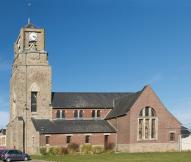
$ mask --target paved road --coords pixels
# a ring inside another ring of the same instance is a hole
[[[46,162],[48,161],[38,160],[31,160],[28,162]]]
[[[29,161],[27,162],[46,162],[48,161],[38,160],[31,160]],[[21,160],[20,162],[22,162]]]
[[[29,161],[27,162],[46,162],[48,161],[38,160],[31,160]],[[24,161],[18,161],[21,162],[26,162]],[[3,162],[1,159],[0,162]],[[13,162],[18,162],[16,161],[15,161]]]

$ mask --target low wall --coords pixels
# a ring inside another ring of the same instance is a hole
[[[185,138],[182,138],[181,141],[181,150],[184,151],[191,151],[191,135]]]
[[[158,152],[175,151],[179,151],[180,149],[180,147],[178,143],[136,143],[134,144],[118,144],[117,149],[117,151],[124,152]]]

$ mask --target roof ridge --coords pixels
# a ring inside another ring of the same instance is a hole
[[[80,92],[76,91],[77,92],[51,92],[54,93],[82,93],[80,94],[87,93],[91,94],[94,93],[106,93],[119,94],[120,93],[120,94],[133,93],[131,94],[136,93],[138,92]]]

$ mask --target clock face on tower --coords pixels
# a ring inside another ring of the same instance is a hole
[[[29,35],[29,42],[37,42],[38,36],[39,35],[35,32],[31,32]]]

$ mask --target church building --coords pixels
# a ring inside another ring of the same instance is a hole
[[[31,154],[38,154],[41,147],[65,147],[70,143],[75,143],[81,145],[86,144],[90,144],[106,148],[110,145],[113,145],[116,151],[128,152],[177,151],[180,149],[180,132],[181,124],[166,108],[155,93],[150,86],[146,86],[142,89],[136,92],[93,93],[89,92],[52,92],[52,74],[51,67],[48,62],[48,54],[45,48],[45,29],[35,27],[30,23],[20,30],[20,33],[14,45],[14,59],[12,67],[12,72],[10,82],[10,119],[7,128],[7,147],[19,149]]]

